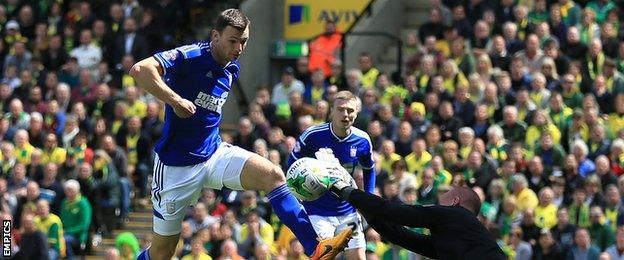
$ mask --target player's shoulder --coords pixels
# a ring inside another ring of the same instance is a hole
[[[176,48],[183,56],[186,59],[190,59],[207,55],[211,54],[210,53],[210,44],[207,42],[197,42],[192,44],[184,45],[180,46]]]
[[[326,123],[322,124],[309,127],[300,135],[300,139],[305,145],[305,140],[324,132],[329,131],[329,123]]]
[[[364,131],[356,127],[352,127],[352,132],[354,137],[357,138],[364,139],[370,143],[371,143],[370,137],[367,132]]]

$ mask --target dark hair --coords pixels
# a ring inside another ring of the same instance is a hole
[[[228,26],[231,26],[239,30],[244,30],[249,25],[250,21],[244,13],[237,9],[228,9],[221,12],[216,21],[215,28],[216,31],[221,32]]]

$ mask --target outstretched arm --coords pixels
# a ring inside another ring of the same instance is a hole
[[[351,187],[345,187],[338,189],[334,186],[330,189],[341,198],[355,207],[369,218],[381,218],[385,221],[404,226],[415,227],[431,228],[434,224],[439,219],[440,215],[435,206],[425,207],[417,205],[408,205],[400,203],[392,203],[377,196]]]
[[[379,218],[367,218],[369,225],[383,237],[389,241],[408,250],[433,259],[437,259],[438,257],[431,237],[426,235],[419,234],[409,230],[403,226],[390,223]]]

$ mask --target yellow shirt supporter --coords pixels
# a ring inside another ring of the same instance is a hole
[[[414,173],[418,175],[418,174],[422,172],[429,163],[430,162],[432,158],[431,154],[426,151],[423,151],[421,155],[419,156],[412,152],[405,157],[408,172]]]
[[[259,234],[265,244],[266,244],[273,250],[274,250],[273,246],[274,238],[274,231],[273,227],[269,224],[265,222],[261,222],[259,225]],[[246,223],[241,226],[240,235],[240,240],[243,241],[247,240],[247,239],[249,235],[249,231],[248,224]]]
[[[206,253],[205,252],[201,252],[197,257],[195,257],[191,254],[188,254],[181,258],[181,260],[212,260],[212,257]]]
[[[617,113],[613,113],[608,115],[608,127],[610,131],[616,134],[622,129],[624,128],[624,115],[618,115]]]
[[[552,138],[554,143],[560,143],[561,139],[561,133],[559,129],[552,123],[548,123],[547,125],[542,127],[538,126],[532,125],[528,127],[525,138],[525,142],[529,150],[533,150],[536,146],[541,134],[544,130],[549,132]]]
[[[544,228],[549,229],[553,227],[557,224],[557,212],[558,208],[554,203],[553,205],[552,203],[548,205],[543,207],[539,205],[535,208],[535,221],[537,226],[541,228]]]
[[[400,85],[392,85],[388,87],[387,87],[381,97],[380,102],[382,104],[391,104],[391,100],[393,96],[397,95],[403,100],[408,97],[409,91],[402,86]]]
[[[443,84],[446,89],[449,93],[454,93],[455,91],[455,87],[458,85],[468,86],[469,84],[468,80],[462,72],[458,72],[456,75],[451,78],[448,78],[444,79]]]
[[[366,73],[362,72],[363,73],[361,81],[363,87],[366,88],[371,88],[375,86],[377,79],[377,78],[380,73],[379,69],[374,68],[369,69]]]
[[[32,153],[37,149],[29,143],[26,143],[23,148],[21,148],[15,147],[14,152],[14,157],[15,155],[17,161],[23,164],[30,164],[31,160]]]
[[[444,169],[443,171],[437,172],[434,178],[434,186],[445,185],[450,185],[452,181],[452,175],[448,170]]]
[[[549,111],[549,114],[554,124],[561,130],[566,128],[570,119],[573,114],[573,110],[571,108],[567,107],[563,107],[561,111],[557,112]]]
[[[527,209],[534,209],[538,204],[538,200],[537,196],[532,190],[528,188],[524,188],[523,190],[519,192],[516,196],[517,206],[518,210],[521,212],[525,211]]]
[[[46,164],[50,162],[57,164],[61,164],[65,162],[66,158],[67,151],[65,149],[58,147],[57,147],[52,150],[43,150],[42,153],[42,164]]]
[[[381,168],[387,172],[390,173],[392,173],[392,164],[402,158],[401,156],[395,153],[392,153],[391,155],[387,157],[383,155],[381,157]]]
[[[66,255],[64,235],[62,223],[61,219],[55,214],[50,213],[45,219],[39,216],[35,216],[33,220],[35,225],[37,229],[46,235],[50,246],[55,250],[63,257]]]
[[[147,105],[143,101],[137,100],[132,104],[128,104],[128,105],[125,116],[127,117],[136,116],[143,118],[146,116],[147,109]]]

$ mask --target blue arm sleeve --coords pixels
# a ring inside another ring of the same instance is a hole
[[[364,190],[368,193],[373,193],[375,188],[376,180],[376,173],[374,167],[370,169],[365,169],[363,170],[364,184]]]
[[[373,157],[372,144],[369,137],[368,137],[366,142],[363,147],[364,153],[360,156],[359,160],[361,165],[363,169],[363,173],[364,191],[370,193],[374,193],[376,179],[375,164]]]

